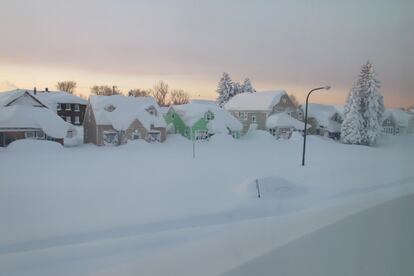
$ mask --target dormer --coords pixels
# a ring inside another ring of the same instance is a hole
[[[151,107],[146,108],[146,111],[152,115],[156,116],[158,115],[157,113],[157,109],[153,106],[149,106]]]
[[[114,111],[116,108],[114,105],[111,104],[107,106],[104,108],[105,111],[110,112]]]

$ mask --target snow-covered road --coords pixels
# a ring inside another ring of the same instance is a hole
[[[0,218],[4,227],[0,228],[0,275],[137,275],[186,275],[214,275],[246,267],[254,259],[318,230],[353,216],[362,211],[414,193],[414,173],[411,168],[414,163],[413,137],[406,136],[384,141],[381,147],[373,148],[345,146],[317,137],[311,137],[309,146],[310,156],[306,168],[298,167],[297,156],[301,141],[276,141],[262,137],[237,141],[219,139],[197,145],[197,159],[192,159],[188,141],[174,138],[162,145],[134,144],[118,148],[99,148],[92,146],[53,150],[47,146],[35,150],[5,149],[0,151],[1,173],[0,196]],[[291,185],[282,198],[269,192],[259,200],[247,179],[263,177]],[[102,161],[109,156],[116,165],[103,168],[107,163]],[[393,208],[397,216],[405,211]]]

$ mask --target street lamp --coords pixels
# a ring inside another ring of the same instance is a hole
[[[328,86],[323,86],[325,87],[321,87],[315,88],[309,91],[309,92],[306,99],[305,116],[304,136],[303,143],[303,149],[302,162],[302,166],[306,165],[305,164],[305,156],[306,144],[307,128],[308,110],[308,103],[309,97],[311,93],[317,90],[328,90],[332,87]]]

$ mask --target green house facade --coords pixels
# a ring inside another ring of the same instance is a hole
[[[205,140],[217,133],[224,133],[232,135],[235,138],[239,138],[242,125],[231,114],[215,105],[201,104],[190,103],[185,105],[172,106],[165,115],[164,117],[167,124],[167,128],[170,133],[180,134],[190,140]]]

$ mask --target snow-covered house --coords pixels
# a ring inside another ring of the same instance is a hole
[[[309,129],[309,134],[320,135],[335,139],[340,139],[341,127],[342,121],[343,121],[341,109],[335,106],[331,105],[327,105],[310,103],[308,106],[308,124],[312,125]]]
[[[224,107],[233,115],[238,118],[243,125],[242,133],[246,133],[251,128],[263,130],[268,130],[266,123],[267,119],[273,114],[281,113],[285,113],[291,116],[298,118],[302,117],[302,112],[295,106],[285,91],[279,90],[281,91],[267,91],[251,93],[242,93],[235,96],[226,103]]]
[[[44,91],[32,90],[17,89],[9,92],[14,93],[22,93],[27,91],[28,93],[36,98],[43,104],[53,111],[65,121],[74,125],[82,125],[84,117],[87,101],[79,97],[63,91],[50,91],[46,88]]]
[[[129,140],[143,139],[149,142],[156,141],[163,142],[166,137],[166,124],[159,107],[153,97],[128,97],[120,95],[106,96],[95,96],[90,96],[86,110],[84,124],[84,139],[85,143],[93,143],[97,145],[118,145],[125,144]]]
[[[49,140],[56,141],[62,144],[64,139],[68,134],[70,128],[69,124],[64,121],[51,110],[36,98],[26,91],[22,90],[14,91],[0,93],[0,146],[6,146],[12,142],[19,139],[30,139]]]
[[[294,131],[303,132],[304,127],[304,123],[283,112],[279,113],[276,113],[269,116],[266,121],[266,126],[272,135],[279,138],[286,138],[284,139],[290,138]],[[309,124],[306,128],[310,128]]]
[[[180,105],[171,106],[165,117],[165,119],[168,125],[167,127],[170,133],[178,133],[189,139],[201,140],[206,139],[215,134],[219,133],[232,135],[235,138],[239,138],[242,128],[242,124],[233,116],[228,112],[218,106],[214,103],[191,103]]]
[[[386,109],[384,113],[384,118],[382,124],[382,133],[386,135],[411,134],[414,133],[414,115],[409,112],[399,109]]]

